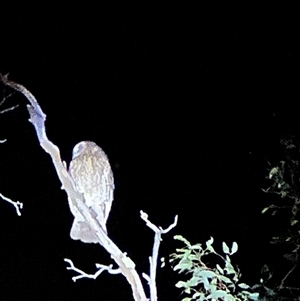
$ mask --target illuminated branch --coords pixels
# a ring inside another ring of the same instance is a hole
[[[26,106],[30,115],[29,121],[33,124],[41,147],[50,155],[58,176],[62,184],[62,188],[66,191],[71,210],[77,210],[85,220],[97,237],[99,244],[103,246],[111,255],[112,259],[117,263],[118,269],[113,269],[111,264],[109,266],[97,264],[98,271],[94,274],[88,274],[75,267],[73,263],[69,258],[64,260],[71,265],[66,269],[76,271],[79,275],[72,278],[75,281],[82,278],[91,278],[96,279],[103,271],[107,271],[112,274],[122,273],[130,284],[132,289],[134,299],[137,301],[147,301],[147,299],[140,279],[135,269],[135,264],[126,254],[122,252],[106,234],[95,217],[91,213],[89,209],[85,204],[83,195],[76,190],[74,183],[67,170],[65,162],[62,162],[59,148],[50,141],[47,137],[45,123],[46,117],[36,99],[25,87],[8,79],[7,75],[4,76],[0,74],[0,79],[4,84],[21,93],[26,97],[30,104]],[[176,215],[174,223],[165,230],[152,224],[148,219],[148,215],[141,211],[141,217],[151,229],[155,232],[155,236],[152,257],[149,258],[150,262],[150,276],[143,274],[143,277],[147,279],[150,286],[151,298],[152,301],[157,301],[156,283],[155,283],[157,264],[158,252],[162,234],[166,233],[176,226],[177,222],[177,217]],[[10,201],[16,207],[18,212],[18,205],[23,205],[20,203],[16,203],[4,197],[3,198]]]
[[[0,197],[4,200],[12,204],[16,209],[17,215],[20,216],[21,216],[20,208],[21,210],[23,207],[23,203],[22,203],[18,201],[14,202],[16,201],[13,201],[10,199],[6,197],[0,193]]]
[[[137,301],[146,301],[147,299],[140,279],[135,269],[135,265],[132,260],[128,257],[113,243],[102,229],[99,223],[91,214],[89,208],[85,205],[82,194],[75,189],[75,185],[66,168],[66,164],[61,160],[59,148],[49,140],[46,134],[46,129],[45,124],[46,116],[43,112],[35,97],[23,86],[8,79],[8,77],[0,74],[0,79],[4,84],[21,93],[26,97],[30,104],[27,106],[30,116],[29,120],[34,126],[40,145],[51,157],[55,168],[62,185],[62,189],[64,189],[68,196],[68,201],[75,207],[96,234],[99,242],[111,255],[119,267],[122,274],[124,275],[131,286],[134,298]]]
[[[176,214],[173,224],[171,224],[168,228],[164,230],[160,227],[158,227],[152,223],[148,220],[148,216],[145,212],[141,211],[140,210],[141,217],[146,223],[147,226],[155,232],[154,245],[153,244],[152,256],[149,257],[150,267],[150,276],[144,273],[143,272],[143,277],[147,280],[150,287],[151,301],[156,301],[157,299],[156,275],[158,254],[161,238],[161,234],[164,234],[168,232],[172,229],[177,225],[178,217]]]

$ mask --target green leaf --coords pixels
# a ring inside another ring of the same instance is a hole
[[[197,244],[192,246],[191,245],[190,249],[195,250],[202,250],[202,245],[201,244]]]
[[[192,287],[197,285],[201,282],[200,281],[199,277],[194,277],[194,276],[189,280],[187,282],[187,286]]]
[[[218,281],[218,278],[216,277],[211,280],[211,285],[217,285]]]
[[[199,262],[199,256],[193,255],[195,254],[191,254],[187,257],[190,261],[194,261]]]
[[[179,248],[181,249],[176,248],[176,252],[180,253],[184,253],[187,252],[187,248]]]
[[[209,290],[210,286],[210,284],[207,278],[208,277],[202,277],[202,282],[204,286],[205,290]]]
[[[265,207],[262,211],[261,213],[263,214],[268,210],[271,208],[269,207]]]
[[[248,285],[244,283],[242,283],[238,284],[239,287],[243,289],[247,289],[250,287]]]
[[[206,243],[206,250],[205,254],[206,254],[210,253],[206,251],[210,251],[212,253],[216,253],[213,247],[212,248],[212,244],[214,241],[213,237],[211,237]]]
[[[233,242],[231,250],[231,254],[230,252],[231,255],[237,252],[238,248],[238,246],[236,242]]]
[[[235,301],[236,299],[230,294],[229,294],[225,296],[224,301]]]
[[[212,237],[207,241],[206,242],[206,247],[208,248],[212,245],[214,241],[213,237]]]
[[[298,223],[298,220],[292,220],[291,222],[291,226],[296,225],[294,224]]]
[[[197,276],[202,277],[211,278],[216,277],[216,273],[212,271],[207,270],[204,270],[200,271],[198,274],[197,272]]]
[[[184,236],[179,235],[175,235],[174,238],[176,240],[178,240],[184,242],[187,246],[191,246],[190,242],[183,237]]]
[[[194,293],[192,297],[193,299],[202,295],[204,294],[201,292],[197,292],[195,293]]]
[[[259,296],[259,293],[253,293],[248,296],[248,297],[253,300],[258,300]]]
[[[184,281],[180,281],[176,283],[175,286],[175,287],[179,288],[184,287],[186,287],[186,283]]]
[[[226,254],[230,254],[229,248],[225,242],[222,243],[223,252]]]
[[[207,297],[210,297],[216,299],[225,297],[227,294],[225,291],[221,290],[214,290],[216,291],[212,291],[210,295]]]
[[[179,270],[180,273],[186,270],[190,270],[192,267],[193,266],[191,262],[180,262],[180,263],[176,265],[173,269],[174,271]]]
[[[223,269],[218,265],[220,264],[217,264],[216,267],[218,271],[222,274],[224,274],[224,273]]]
[[[226,274],[236,274],[236,272],[230,262],[226,261],[226,266],[224,270],[228,273]]]
[[[226,283],[232,283],[232,280],[229,278],[225,276],[220,276],[219,278]]]

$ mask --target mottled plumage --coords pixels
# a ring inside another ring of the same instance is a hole
[[[106,225],[113,199],[114,182],[113,178],[113,174],[107,157],[103,150],[93,142],[88,141],[84,141],[77,144],[73,149],[73,156],[69,168],[69,172],[75,183],[76,189],[83,194],[86,205],[94,211],[97,220],[105,232],[107,232]],[[97,238],[93,232],[80,214],[78,214],[76,209],[72,208],[70,209],[75,217],[71,231],[71,235],[72,239],[79,239],[85,242],[98,242]]]

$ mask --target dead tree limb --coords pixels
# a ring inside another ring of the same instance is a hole
[[[103,230],[99,223],[91,213],[89,209],[85,204],[83,195],[76,190],[74,183],[67,170],[66,164],[61,160],[59,148],[49,140],[46,134],[46,130],[45,123],[46,117],[36,99],[25,87],[8,79],[8,77],[0,74],[0,80],[7,86],[8,86],[24,95],[30,103],[27,107],[30,117],[29,121],[33,124],[41,147],[50,155],[59,178],[62,184],[62,188],[66,191],[71,210],[74,208],[79,212],[97,236],[99,244],[103,246],[110,254],[118,266],[115,270],[111,266],[97,265],[99,269],[94,275],[87,274],[75,267],[70,259],[65,259],[71,266],[67,268],[75,271],[81,275],[72,278],[74,281],[81,278],[95,278],[100,275],[103,271],[107,271],[112,274],[121,273],[124,275],[131,286],[134,300],[139,301],[147,301],[146,295],[142,285],[141,280],[135,269],[135,264],[128,256],[119,249]],[[150,287],[151,301],[157,301],[156,283],[155,283],[157,263],[158,252],[161,239],[161,234],[165,233],[172,229],[177,223],[177,217],[176,215],[174,223],[165,230],[160,227],[159,228],[150,222],[146,213],[141,212],[141,217],[146,223],[155,233],[155,237],[152,257],[149,258],[150,262],[150,276],[142,274],[148,281]]]
[[[29,120],[34,126],[40,145],[51,157],[55,168],[62,185],[62,189],[64,189],[68,196],[68,200],[78,211],[90,225],[97,235],[99,244],[101,244],[111,255],[119,267],[122,273],[130,284],[132,289],[133,294],[135,301],[146,301],[147,299],[140,279],[135,269],[135,266],[132,260],[123,253],[104,232],[99,224],[90,213],[88,207],[84,204],[83,195],[77,192],[73,181],[66,168],[66,164],[61,160],[59,148],[49,140],[46,134],[46,129],[45,124],[46,116],[43,112],[35,97],[23,86],[8,79],[8,77],[0,74],[0,79],[4,84],[21,93],[26,97],[30,104],[27,106],[30,116]]]

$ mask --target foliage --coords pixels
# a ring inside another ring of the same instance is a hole
[[[280,162],[269,168],[268,173],[268,179],[273,182],[271,186],[263,191],[267,193],[271,193],[279,195],[281,198],[278,204],[272,204],[262,210],[262,213],[271,212],[272,215],[283,213],[288,214],[288,226],[285,232],[272,238],[271,243],[276,244],[281,243],[288,248],[283,257],[289,262],[290,267],[287,273],[282,278],[279,284],[276,285],[272,291],[274,293],[278,296],[276,300],[300,300],[296,295],[300,293],[300,288],[290,286],[285,283],[294,275],[297,268],[299,269],[300,243],[300,227],[299,223],[300,201],[300,167],[299,144],[292,141],[295,139],[281,139],[281,143],[283,147],[284,155],[285,160]],[[263,283],[272,278],[272,274],[270,273],[268,279]],[[265,265],[265,270],[268,269]]]
[[[272,180],[273,184],[267,189],[262,191],[269,193],[274,193],[279,195],[286,200],[281,205],[277,206],[273,204],[263,209],[262,214],[270,210],[274,216],[280,209],[286,209],[290,210],[290,225],[293,226],[297,224],[299,215],[298,215],[300,208],[299,206],[300,202],[300,181],[300,165],[299,161],[300,159],[299,152],[295,153],[294,151],[298,148],[293,144],[291,140],[281,140],[281,144],[284,146],[285,156],[285,161],[281,161],[273,167],[270,167],[269,170],[268,179]],[[277,239],[274,239],[274,243],[276,243]]]
[[[246,283],[239,283],[240,277],[241,275],[238,269],[235,269],[231,263],[231,257],[238,249],[238,245],[234,242],[230,249],[224,241],[222,245],[224,256],[217,253],[212,246],[214,239],[211,237],[206,243],[205,249],[201,244],[191,245],[191,243],[181,236],[175,236],[174,238],[184,243],[185,247],[184,248],[176,249],[176,253],[171,254],[170,261],[176,264],[172,268],[180,273],[184,272],[192,276],[186,281],[179,281],[176,285],[176,287],[181,288],[188,297],[186,297],[181,301],[189,301],[193,300],[202,301],[209,300],[213,301],[220,300],[230,301],[251,300],[258,300],[258,293],[255,293]],[[213,255],[223,262],[222,267],[218,264],[214,267],[210,267],[206,264],[204,258]]]

